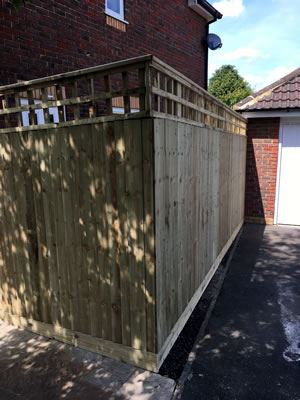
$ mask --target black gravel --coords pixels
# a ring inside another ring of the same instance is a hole
[[[223,259],[216,272],[191,315],[165,361],[161,367],[159,373],[164,376],[171,378],[177,381],[181,375],[188,358],[196,339],[199,335],[201,328],[206,325],[208,314],[211,310],[212,304],[218,295],[219,292],[226,274],[227,266],[227,261],[234,245],[234,243]],[[203,331],[203,337],[205,333],[205,328]]]

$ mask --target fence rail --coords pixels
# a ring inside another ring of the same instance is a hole
[[[150,55],[94,67],[0,87],[0,132],[5,133],[27,130],[47,128],[61,125],[66,126],[81,123],[95,122],[95,118],[100,120],[120,118],[140,118],[144,116],[168,117],[172,119],[190,121],[202,125],[245,136],[246,130],[246,123],[245,119],[219,101],[189,79],[155,57]]]

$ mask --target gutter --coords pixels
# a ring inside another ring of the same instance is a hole
[[[191,8],[205,19],[206,19],[209,24],[214,22],[223,17],[223,15],[211,5],[208,1],[204,0],[189,0],[188,4]]]
[[[197,0],[198,5],[202,7],[209,13],[213,16],[213,20],[207,22],[210,24],[217,21],[218,19],[222,19],[223,15],[209,3],[205,0]]]

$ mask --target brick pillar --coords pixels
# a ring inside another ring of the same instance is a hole
[[[276,188],[278,152],[280,118],[251,118],[248,120],[247,137],[247,154],[246,177],[245,212],[245,218],[247,222],[251,222],[273,224],[274,219]]]

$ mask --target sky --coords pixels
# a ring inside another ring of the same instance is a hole
[[[258,90],[274,82],[300,66],[300,0],[210,0],[211,4],[223,14],[223,18],[210,26],[210,33],[214,33],[220,36],[223,44],[221,49],[209,52],[209,78],[220,65],[229,64],[236,66],[239,72],[250,84],[254,90]]]

